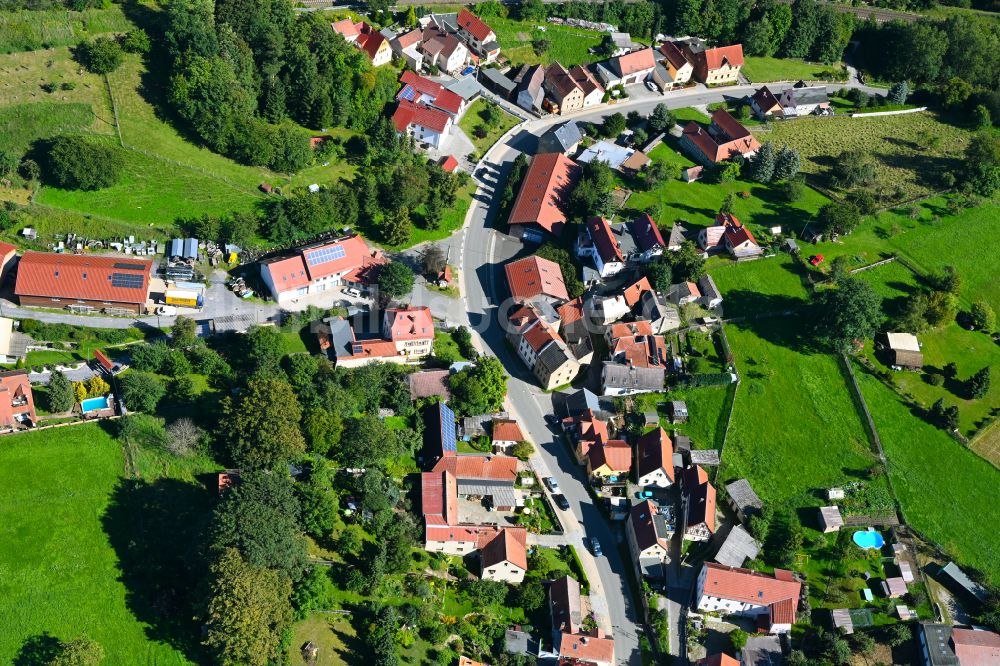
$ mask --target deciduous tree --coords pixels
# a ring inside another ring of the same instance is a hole
[[[164,384],[154,375],[142,372],[131,371],[122,375],[119,379],[119,384],[126,407],[131,411],[137,411],[150,413],[154,411],[160,400],[164,395],[166,390]]]
[[[851,351],[856,341],[864,341],[874,336],[883,320],[882,305],[882,298],[867,281],[856,278],[847,278],[822,294],[820,301],[820,308],[818,333],[831,346],[840,351]]]
[[[278,376],[259,374],[250,378],[246,386],[236,399],[225,401],[218,436],[234,464],[247,469],[267,469],[279,467],[299,457],[305,450],[305,442],[299,427],[301,408],[294,392],[288,382]]]
[[[399,299],[411,292],[415,281],[415,277],[411,269],[403,263],[392,261],[381,269],[378,278],[378,285],[381,295],[388,299]]]

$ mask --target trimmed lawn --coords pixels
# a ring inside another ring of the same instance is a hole
[[[713,268],[709,271],[724,298],[723,307],[726,317],[747,317],[799,308],[805,305],[809,296],[803,281],[805,269],[786,254],[781,253],[774,257],[741,264],[731,262]]]
[[[724,411],[727,393],[732,388],[725,386],[702,386],[704,387],[674,389],[667,393],[652,393],[635,396],[636,407],[640,412],[655,409],[660,417],[660,425],[669,432],[675,430],[690,437],[694,448],[699,449],[718,448],[724,427]],[[682,400],[687,403],[689,414],[689,422],[682,424],[671,424],[666,407],[666,401]]]
[[[108,530],[112,503],[123,469],[122,448],[99,425],[90,424],[7,437],[0,449],[0,483],[5,489],[0,505],[0,570],[4,571],[0,605],[0,662],[13,664],[25,640],[47,632],[62,640],[85,634],[99,642],[106,652],[106,663],[190,664],[183,654],[166,643],[149,639],[150,628],[133,615],[131,589],[122,583],[123,569]]]
[[[514,20],[506,18],[491,17],[486,20],[495,31],[504,56],[509,59],[512,65],[543,63],[548,64],[558,61],[568,68],[577,64],[593,62],[594,58],[587,50],[599,45],[603,37],[602,33],[570,26]],[[532,44],[533,39],[546,39],[549,43],[549,48],[540,56],[535,53]]]
[[[459,122],[459,126],[475,146],[477,154],[482,155],[491,146],[507,131],[519,122],[518,118],[500,109],[501,123],[495,127],[489,128],[486,137],[478,138],[474,132],[475,128],[481,125],[485,126],[483,114],[489,106],[499,107],[480,97],[466,111]]]
[[[848,149],[861,149],[872,155],[875,159],[877,188],[888,201],[900,201],[931,194],[940,189],[941,175],[958,167],[971,135],[968,131],[943,122],[940,115],[930,112],[921,112],[903,115],[857,118],[843,117],[806,119],[789,122],[771,123],[767,132],[758,132],[758,139],[769,139],[778,145],[787,144],[800,151],[802,158],[802,171],[815,177],[821,185],[829,186],[832,159]],[[938,137],[940,141],[934,148],[924,147],[928,136]]]
[[[828,66],[816,63],[809,63],[799,59],[766,57],[753,57],[747,56],[741,72],[756,84],[768,82],[805,80],[830,81],[845,81],[846,77],[841,67],[837,65]]]
[[[737,395],[732,423],[724,454],[721,476],[725,481],[746,476],[762,500],[780,503],[791,501],[793,506],[812,503],[811,491],[844,483],[857,473],[870,467],[874,460],[867,437],[837,359],[833,356],[806,348],[802,339],[804,322],[794,316],[768,319],[727,326],[727,334],[744,382]]]
[[[295,625],[288,654],[289,662],[292,666],[346,666],[357,662],[365,650],[364,641],[357,636],[356,629],[351,625],[351,615],[312,613],[309,617]],[[306,662],[302,655],[301,646],[311,641],[319,648],[317,661]]]
[[[893,483],[909,524],[926,537],[940,544],[962,566],[978,569],[994,586],[1000,585],[1000,539],[996,530],[984,526],[983,520],[990,507],[997,505],[997,489],[1000,485],[1000,471],[963,447],[945,433],[914,415],[895,393],[859,369],[858,379],[882,441]]]

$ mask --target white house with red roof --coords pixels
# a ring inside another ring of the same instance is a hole
[[[414,29],[404,33],[400,34],[390,41],[390,47],[394,55],[404,60],[409,67],[416,71],[420,71],[423,67],[424,55],[421,49],[422,37],[423,33],[421,29]]]
[[[745,158],[753,156],[760,148],[760,143],[740,122],[724,109],[718,109],[711,115],[711,122],[708,127],[703,127],[700,123],[693,121],[683,128],[680,143],[693,159],[707,166],[741,155]]]
[[[422,33],[422,38],[420,49],[424,56],[424,64],[429,67],[436,67],[447,74],[457,74],[469,61],[470,56],[469,50],[463,42],[443,28],[431,24]]]
[[[404,99],[400,99],[391,119],[398,132],[412,137],[418,141],[426,143],[436,148],[440,148],[443,139],[452,127],[454,118],[451,114],[436,108],[422,104],[418,104]]]
[[[625,266],[625,258],[609,222],[604,217],[594,216],[587,219],[584,231],[578,240],[576,251],[579,256],[588,258],[592,260],[599,275],[604,278],[614,275],[622,271]]]
[[[672,535],[664,515],[660,514],[656,505],[649,499],[632,506],[626,528],[630,552],[639,573],[646,578],[661,579],[665,577],[669,548],[669,541]]]
[[[502,528],[495,536],[480,547],[481,578],[485,580],[493,580],[505,582],[511,584],[517,584],[523,581],[527,570],[526,536],[527,532],[525,528]]]
[[[347,42],[354,44],[357,40],[360,33],[360,29],[363,24],[362,22],[356,23],[351,18],[346,18],[332,23],[331,24],[332,29],[343,37]]]
[[[509,329],[508,338],[515,347],[520,358],[533,373],[543,388],[549,390],[570,383],[580,371],[580,364],[573,352],[559,334],[555,327],[546,322],[538,304],[530,303],[516,310],[508,319]]]
[[[456,118],[464,112],[466,106],[463,98],[452,91],[446,89],[443,85],[409,70],[405,70],[399,79],[402,86],[396,97],[400,101],[408,101],[420,105],[428,106],[445,112]]]
[[[788,633],[795,622],[802,584],[796,580],[791,571],[776,569],[773,576],[750,570],[713,563],[705,563],[699,575],[696,587],[696,607],[699,611],[723,614],[756,617],[759,628],[773,634]]]
[[[744,63],[744,56],[741,44],[737,44],[712,48],[707,48],[702,40],[697,38],[692,38],[677,43],[693,66],[693,77],[698,81],[710,86],[714,86],[732,84],[738,81],[741,68]]]
[[[579,168],[575,162],[561,153],[543,153],[533,157],[526,171],[508,221],[511,235],[528,241],[541,242],[547,233],[558,236],[568,221],[563,206],[579,174]]]
[[[360,235],[354,234],[340,238],[298,248],[290,252],[260,261],[260,276],[278,305],[286,305],[304,296],[324,292],[334,287],[345,285],[367,288],[377,276],[378,271],[387,261],[380,252],[371,250]]]
[[[472,51],[478,55],[482,64],[487,64],[496,60],[500,53],[500,46],[498,42],[496,33],[484,22],[477,16],[468,10],[463,8],[457,14],[456,21],[458,37],[464,41]]]
[[[560,267],[556,262],[534,255],[510,262],[504,266],[509,288],[515,301],[522,303],[541,298],[554,305],[569,300],[568,294]]]
[[[698,241],[699,246],[708,253],[716,252],[724,249],[738,260],[753,259],[762,256],[763,252],[753,235],[736,216],[730,213],[721,213],[716,216],[714,225],[703,229],[699,232]]]
[[[671,439],[665,430],[661,427],[650,431],[639,437],[637,444],[636,468],[637,472],[637,484],[644,488],[648,487],[667,488],[673,485],[675,480],[675,473],[673,463],[673,447]]]
[[[496,453],[508,453],[511,448],[520,442],[525,441],[525,437],[516,421],[512,419],[493,419],[491,426],[491,436],[493,451]]]
[[[434,322],[428,307],[387,308],[383,314],[381,338],[358,339],[350,322],[341,317],[329,317],[312,325],[312,331],[316,336],[320,347],[338,367],[357,367],[374,362],[389,362],[403,364],[418,362],[433,352]]]
[[[347,41],[366,53],[374,67],[382,66],[391,62],[392,56],[392,50],[388,40],[375,28],[363,21],[355,23],[349,19],[344,19],[331,24],[331,28],[346,39]]]
[[[620,85],[625,86],[640,83],[650,75],[657,66],[655,52],[652,48],[643,48],[596,64],[595,69],[605,89]]]

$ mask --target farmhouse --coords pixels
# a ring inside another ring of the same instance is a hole
[[[508,220],[511,235],[529,241],[542,242],[545,232],[556,236],[560,235],[567,221],[566,215],[562,208],[564,200],[577,177],[579,170],[574,162],[561,153],[536,154],[527,169],[516,200]]]
[[[463,8],[458,13],[456,20],[458,35],[480,59],[480,64],[487,64],[496,60],[500,53],[500,47],[495,32],[477,16],[468,10]]]
[[[655,53],[652,48],[644,48],[633,52],[611,58],[595,65],[596,72],[606,89],[612,87],[620,85],[625,86],[639,83],[648,77],[656,67]]]
[[[0,427],[16,429],[20,427],[33,426],[37,420],[30,381],[26,370],[20,369],[0,372]]]
[[[377,276],[378,269],[388,261],[379,252],[370,250],[362,237],[355,233],[331,241],[305,246],[260,262],[261,278],[278,304],[283,305],[306,295],[325,292],[330,288],[342,285],[367,287]]]
[[[700,466],[692,465],[684,469],[682,480],[682,507],[684,531],[683,539],[693,541],[708,541],[716,531],[716,491],[709,481],[707,473]]]
[[[520,357],[547,391],[569,383],[580,371],[580,363],[564,340],[560,337],[555,327],[544,320],[539,307],[541,303],[533,303],[521,308],[511,315],[509,321],[512,327],[508,334],[508,338]]]
[[[795,622],[801,584],[795,580],[791,572],[775,568],[774,576],[739,568],[729,567],[713,563],[705,563],[699,575],[696,587],[696,608],[701,611],[756,617],[760,627],[770,633],[788,633]]]
[[[604,95],[605,91],[593,74],[587,68],[580,65],[576,65],[569,70],[570,75],[584,94],[583,108],[587,108],[601,103]]]
[[[748,524],[751,517],[760,512],[763,507],[763,503],[752,488],[747,479],[738,479],[726,485],[726,489],[730,505],[741,522]]]
[[[709,86],[715,86],[736,83],[739,77],[740,70],[744,63],[742,44],[713,48],[706,48],[702,40],[696,38],[681,42],[681,47],[693,65],[693,75],[695,79]]]
[[[544,91],[543,86],[545,75],[545,68],[540,65],[529,65],[525,64],[511,77],[515,86],[512,100],[522,108],[531,112],[538,113],[541,109],[544,98]]]
[[[554,305],[569,300],[568,294],[560,267],[556,262],[533,255],[506,264],[505,270],[511,294],[515,301],[523,303],[540,298]]]
[[[357,367],[380,361],[402,364],[418,362],[433,352],[434,326],[429,307],[387,308],[383,313],[381,338],[358,339],[350,322],[339,316],[326,318],[313,324],[311,328],[317,339],[319,346],[336,366],[348,368]]]
[[[400,99],[392,116],[392,122],[398,133],[413,137],[417,141],[424,142],[438,149],[444,137],[452,127],[454,117],[449,113],[434,107],[423,104],[417,104],[405,99]]]
[[[689,82],[693,74],[694,68],[682,50],[674,42],[666,42],[660,46],[659,52],[662,57],[653,73],[652,79],[662,92],[678,87],[683,86]]]
[[[779,95],[778,99],[783,115],[787,117],[810,115],[824,112],[830,108],[829,97],[825,86],[808,86],[801,81],[791,88],[786,89]]]
[[[680,144],[696,161],[708,166],[733,157],[738,154],[747,157],[753,156],[761,145],[754,136],[725,109],[718,109],[711,115],[711,124],[706,128],[693,121],[683,128]]]
[[[670,533],[664,519],[653,502],[647,500],[632,506],[626,529],[630,551],[637,568],[644,578],[661,579],[665,577],[665,568],[668,558]]]
[[[764,254],[753,235],[736,216],[730,213],[718,213],[715,219],[715,225],[704,228],[699,232],[698,241],[699,246],[709,254],[723,250],[727,251],[738,261],[758,258]]]
[[[585,96],[584,92],[566,68],[558,62],[554,62],[546,69],[543,84],[544,89],[553,103],[548,107],[553,113],[563,115],[583,108]]]
[[[57,308],[84,311],[123,312],[142,314],[147,312],[152,262],[144,259],[38,252],[28,251],[19,260],[14,292],[22,306]]]

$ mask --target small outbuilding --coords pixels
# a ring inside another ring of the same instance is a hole
[[[842,634],[849,635],[854,633],[853,621],[850,614],[850,610],[845,608],[840,609],[834,609],[831,611],[832,615],[832,626]]]
[[[923,357],[918,340],[915,335],[908,333],[891,333],[886,333],[886,339],[890,364],[898,368],[919,370],[923,365]]]
[[[845,498],[845,491],[841,488],[831,488],[826,491],[826,498],[829,500],[841,500]]]
[[[903,577],[890,577],[885,580],[883,584],[883,590],[889,598],[898,598],[904,596],[907,592],[907,587]]]
[[[668,408],[671,420],[671,423],[687,423],[689,415],[687,406],[685,401],[670,401],[668,404]]]
[[[763,503],[752,488],[747,479],[739,479],[726,485],[726,489],[730,505],[736,513],[740,521],[744,523],[748,523],[749,519],[763,508]]]
[[[819,516],[820,528],[824,533],[835,532],[839,531],[845,524],[838,506],[829,506],[821,507]]]

